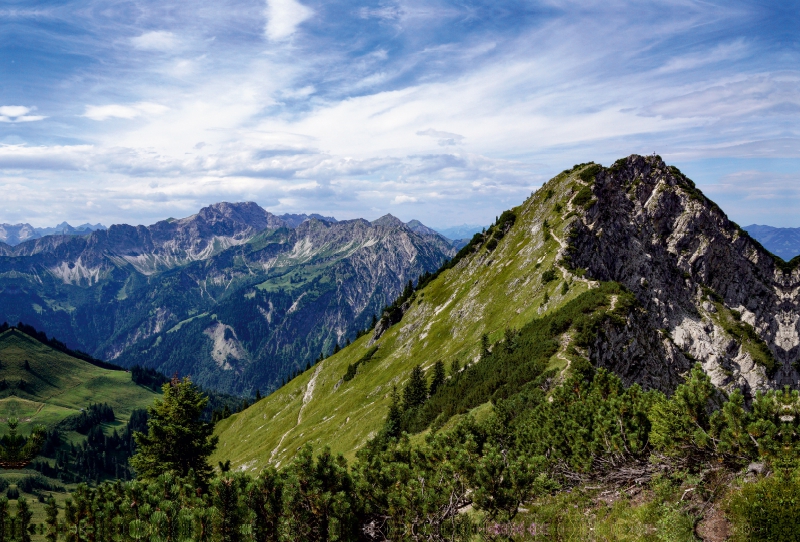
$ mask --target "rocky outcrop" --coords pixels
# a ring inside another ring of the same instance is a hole
[[[703,196],[690,180],[656,156],[643,157],[634,155],[598,172],[588,185],[592,197],[572,223],[569,244],[563,254],[572,268],[583,268],[592,279],[619,281],[635,294],[643,309],[624,336],[606,338],[618,348],[641,349],[640,355],[610,358],[596,353],[599,364],[608,364],[627,379],[666,388],[696,360],[701,362],[715,384],[723,388],[739,387],[748,392],[787,385],[797,387],[800,376],[795,368],[800,344],[798,281],[800,274],[777,259],[728,218],[715,204]]]

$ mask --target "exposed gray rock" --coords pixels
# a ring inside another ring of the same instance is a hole
[[[700,361],[716,386],[728,389],[739,387],[747,393],[787,385],[797,387],[800,376],[794,366],[800,349],[798,290],[800,274],[796,268],[782,270],[777,260],[729,219],[717,206],[705,198],[676,168],[666,166],[660,158],[633,155],[600,172],[591,187],[596,203],[572,223],[569,248],[565,252],[573,268],[585,268],[589,277],[620,282],[635,294],[644,310],[624,336],[609,339],[608,344],[635,350],[632,356],[607,355],[599,340],[595,354],[601,365],[608,365],[630,382],[637,381],[667,390],[696,361]],[[721,322],[732,315],[741,317],[768,346],[778,365],[771,375],[750,353],[758,345],[732,336]],[[655,342],[647,334],[662,329],[668,338]],[[721,302],[726,314],[718,314],[716,301]]]

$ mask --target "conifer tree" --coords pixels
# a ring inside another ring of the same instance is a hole
[[[55,500],[51,494],[47,501],[45,510],[47,527],[46,540],[49,542],[57,542],[58,536],[58,508]]]
[[[433,373],[430,385],[429,393],[432,397],[445,381],[445,374],[444,363],[440,360],[434,363],[433,369]]]
[[[19,535],[16,539],[20,542],[31,542],[31,535],[29,531],[33,514],[26,500],[23,496],[20,496],[17,501],[17,512],[16,516],[19,524]]]
[[[10,538],[7,533],[8,533],[9,523],[9,502],[8,497],[4,495],[0,497],[0,542],[7,542]]]
[[[490,355],[489,347],[490,347],[488,335],[484,333],[481,338],[481,360],[485,359]]]
[[[242,539],[240,527],[243,521],[243,511],[239,501],[240,501],[239,489],[236,478],[227,476],[216,480],[212,486],[212,492],[214,505],[218,512],[216,529],[220,540],[223,542],[238,542]]]
[[[427,398],[428,392],[427,384],[425,378],[424,373],[420,365],[416,365],[412,370],[408,381],[404,389],[403,402],[403,407],[405,411],[421,406]]]
[[[268,467],[255,479],[248,484],[245,491],[247,507],[252,511],[251,527],[254,539],[263,542],[278,542],[278,529],[282,513],[283,487],[283,479],[274,467]]]
[[[671,455],[688,455],[708,449],[714,443],[709,433],[710,427],[710,400],[714,391],[714,387],[709,378],[698,363],[693,368],[690,376],[686,383],[679,385],[671,398],[658,401],[653,405],[650,415],[652,422],[650,441],[655,447]]]
[[[189,376],[181,380],[175,377],[163,386],[163,400],[157,400],[153,406],[149,407],[148,434],[135,433],[134,437],[138,447],[137,453],[131,458],[130,463],[141,479],[152,480],[165,473],[169,473],[179,477],[187,477],[191,471],[201,484],[206,484],[213,471],[208,462],[208,458],[216,446],[219,437],[212,436],[213,424],[202,421],[200,417],[209,399],[191,382]]]
[[[400,403],[400,397],[396,387],[393,387],[391,395],[389,409],[384,427],[384,434],[386,438],[398,438],[401,432],[402,414]]]

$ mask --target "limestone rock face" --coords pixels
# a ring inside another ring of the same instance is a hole
[[[734,223],[712,202],[706,199],[676,168],[667,166],[659,157],[631,156],[601,170],[590,187],[596,201],[571,224],[570,245],[563,253],[573,268],[585,268],[588,277],[620,282],[633,292],[644,309],[624,337],[607,337],[608,342],[635,352],[628,356],[604,356],[599,342],[595,355],[600,365],[608,365],[627,379],[667,389],[696,361],[700,361],[716,385],[725,388],[740,387],[750,394],[757,390],[789,385],[797,388],[800,376],[794,366],[800,352],[800,297],[798,293],[800,273],[769,253]],[[776,363],[770,371],[758,351],[759,339],[765,342]],[[746,336],[749,325],[758,338]]]

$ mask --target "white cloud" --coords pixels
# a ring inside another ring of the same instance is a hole
[[[464,140],[464,136],[458,134],[430,129],[421,131],[417,131],[415,135],[422,136],[429,136],[437,139],[440,146],[447,146],[460,144]]]
[[[131,43],[136,49],[148,51],[170,51],[176,49],[180,44],[178,39],[172,32],[164,31],[151,31],[131,39]]]
[[[101,106],[87,106],[83,116],[97,121],[103,121],[111,118],[132,119],[144,114],[156,115],[166,112],[169,108],[163,105],[147,102],[138,102],[140,103],[129,105],[112,104]]]
[[[724,81],[720,84],[704,85],[691,92],[682,94],[676,93],[669,97],[655,102],[644,110],[646,114],[660,115],[666,118],[690,118],[739,119],[757,115],[784,115],[788,112],[793,115],[800,111],[800,72],[784,72],[775,74],[756,75],[731,81]]]
[[[393,205],[394,204],[413,203],[418,201],[418,198],[404,194],[398,194],[392,201]]]
[[[657,73],[669,73],[692,69],[723,61],[728,61],[742,58],[750,53],[750,48],[742,39],[729,43],[721,44],[709,51],[706,51],[674,57],[667,61],[662,67],[657,70]]]
[[[31,109],[27,107],[23,106],[2,106],[0,109],[0,114],[4,116],[13,117],[18,117],[26,115]]]
[[[701,186],[702,190],[738,222],[744,225],[764,222],[776,227],[797,227],[797,209],[800,204],[800,176],[796,173],[777,173],[754,170],[745,170],[722,176],[713,182]],[[769,209],[768,214],[763,211]]]
[[[24,106],[0,106],[0,122],[9,123],[17,123],[38,121],[47,118],[46,116],[32,115],[27,114],[36,109]]]
[[[267,0],[266,14],[267,20],[265,31],[266,35],[270,40],[277,41],[290,37],[296,30],[297,26],[312,16],[314,11],[295,0]]]

